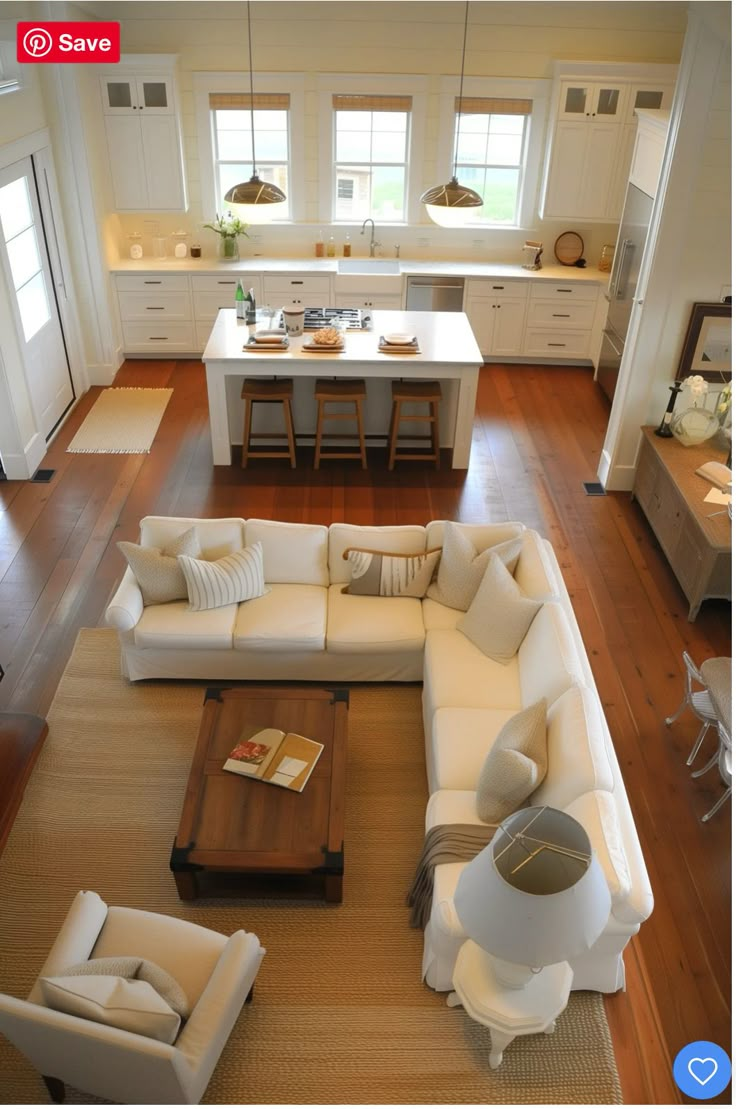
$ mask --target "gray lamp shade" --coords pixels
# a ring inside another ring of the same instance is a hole
[[[546,806],[526,808],[503,821],[490,843],[462,871],[455,894],[455,907],[466,934],[487,952],[507,962],[532,967],[542,967],[567,960],[589,951],[602,932],[610,914],[611,900],[606,881],[583,826],[567,814]]]

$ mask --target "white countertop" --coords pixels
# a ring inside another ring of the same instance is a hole
[[[324,362],[392,364],[438,364],[479,367],[483,360],[465,312],[418,312],[373,310],[373,328],[369,331],[346,331],[344,351],[331,353],[328,348],[313,352],[302,349],[303,340],[312,338],[312,331],[290,339],[289,347],[283,351],[266,350],[244,351],[243,346],[255,327],[237,319],[235,309],[221,309],[202,357],[204,362],[225,362],[237,360],[242,367],[249,362],[273,361],[275,375],[289,372],[283,364],[314,362],[325,373]],[[389,331],[409,332],[417,337],[420,350],[417,354],[390,354],[377,351],[379,337]]]
[[[223,263],[211,258],[161,259],[145,258],[140,260],[120,259],[109,268],[112,273],[131,274],[141,273],[174,274],[269,274],[318,273],[338,275],[338,259],[293,258],[276,258],[254,257],[231,263]],[[519,264],[441,260],[437,261],[399,259],[400,276],[422,275],[514,279],[518,280],[580,282],[599,284],[607,284],[610,275],[592,267],[581,268],[554,264],[546,265],[540,270],[528,270]],[[366,277],[372,280],[387,275],[367,273],[343,275],[356,279]]]

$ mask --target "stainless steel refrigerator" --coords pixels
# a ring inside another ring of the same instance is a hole
[[[598,383],[609,398],[613,399],[639,277],[644,247],[651,218],[653,199],[637,187],[629,183],[606,296],[609,304],[607,322],[604,330],[597,379]]]

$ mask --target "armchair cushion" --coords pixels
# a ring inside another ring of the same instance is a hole
[[[40,984],[44,1003],[50,1008],[89,1020],[152,1038],[173,1045],[182,1019],[164,1000],[148,981],[130,980],[115,975],[90,975],[85,977],[69,976],[42,978]]]
[[[155,963],[135,956],[121,956],[102,959],[92,959],[66,968],[63,972],[63,977],[80,977],[92,975],[98,976],[107,975],[130,980],[136,979],[149,983],[170,1007],[184,1019],[189,1015],[189,1006],[184,992],[174,978]]]

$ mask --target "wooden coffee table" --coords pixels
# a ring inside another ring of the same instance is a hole
[[[208,690],[170,865],[182,900],[198,897],[205,874],[240,875],[236,896],[261,895],[259,880],[265,877],[278,890],[280,878],[289,894],[320,896],[335,902],[342,901],[344,802],[346,772],[348,691],[342,688],[253,687]],[[223,764],[246,728],[275,727],[307,736],[324,744],[322,753],[301,793],[222,770]],[[287,881],[299,875],[301,882]]]

